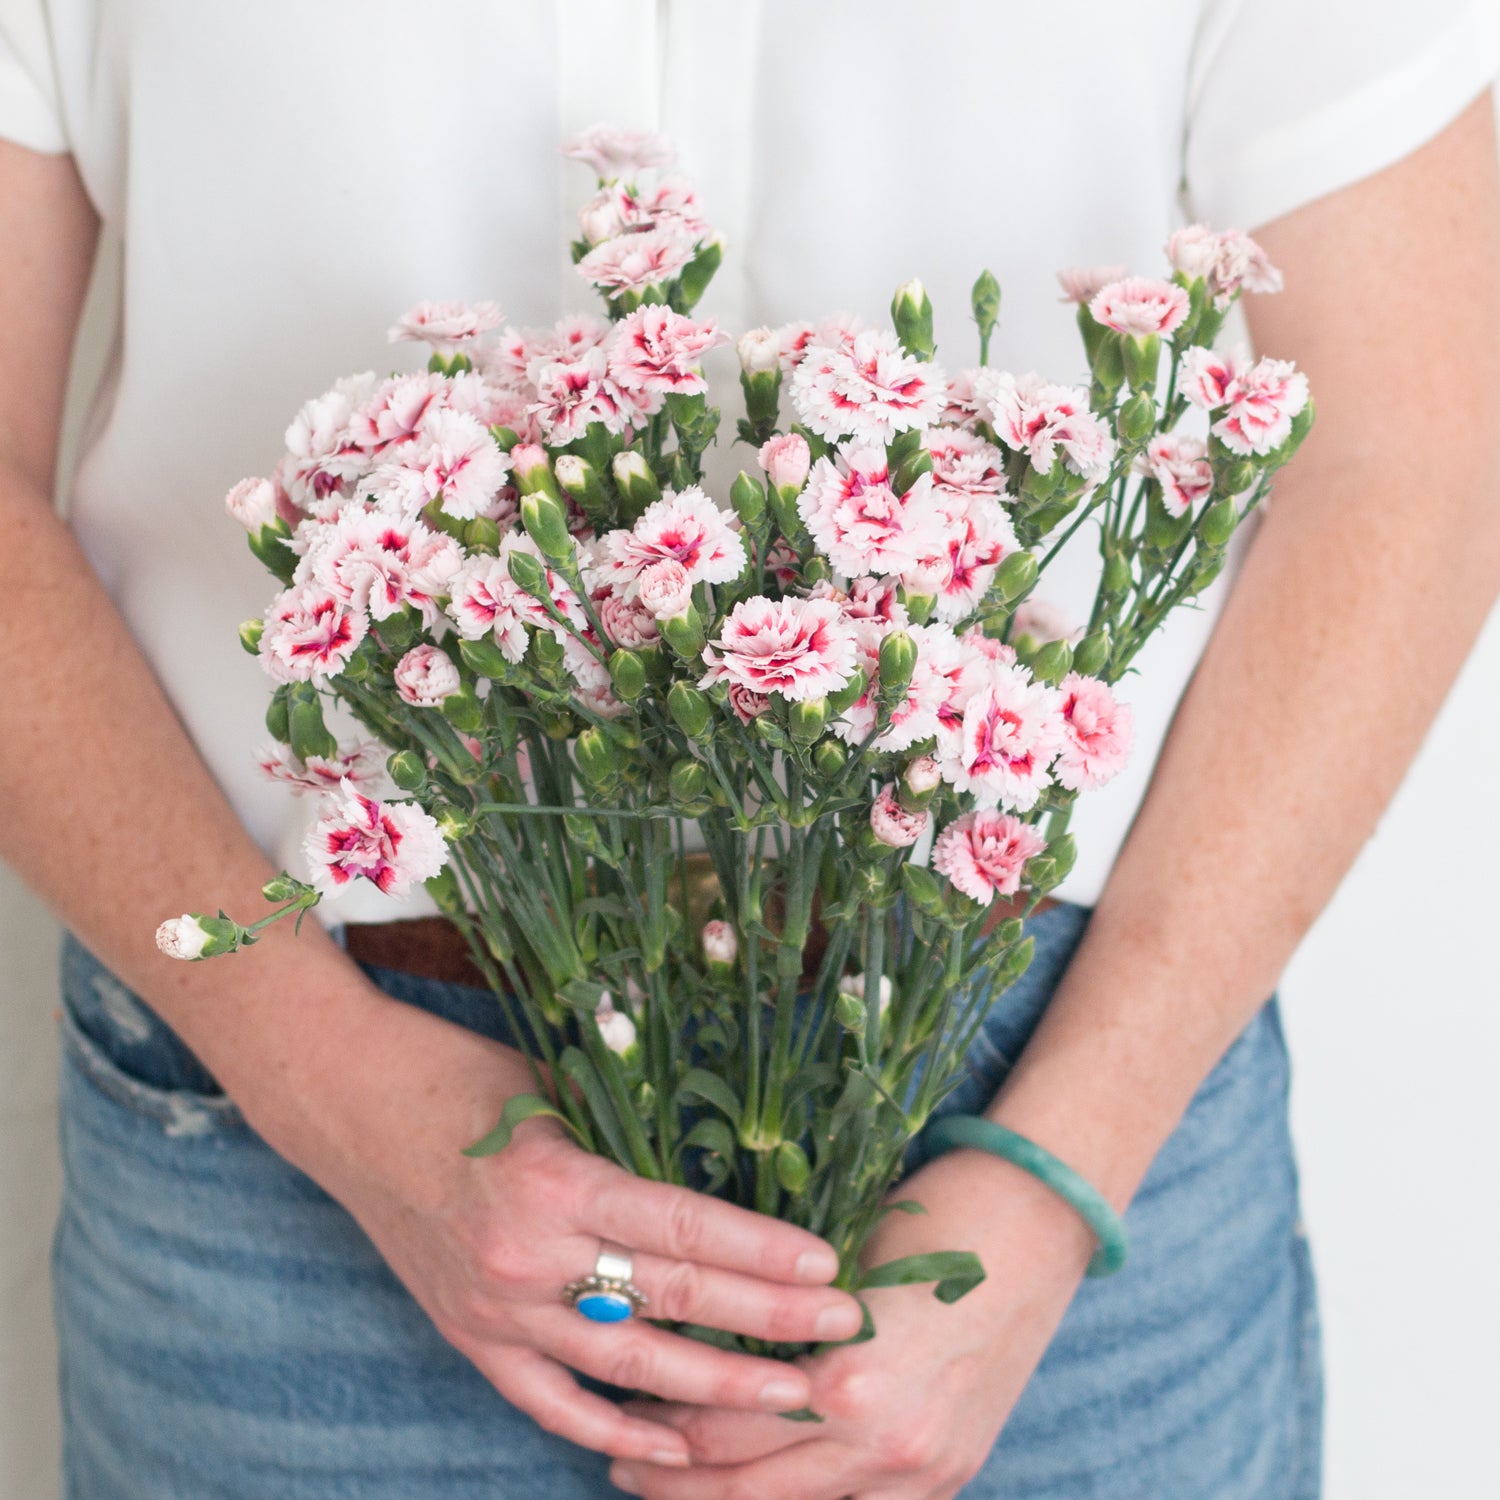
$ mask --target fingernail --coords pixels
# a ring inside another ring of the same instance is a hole
[[[799,1280],[821,1282],[831,1281],[838,1272],[837,1258],[831,1250],[810,1250],[803,1253],[796,1262],[795,1273]]]
[[[610,1477],[612,1484],[618,1489],[628,1494],[639,1495],[641,1492],[638,1486],[639,1482],[633,1472],[628,1469],[616,1467],[611,1470]]]
[[[768,1409],[780,1411],[794,1409],[805,1402],[805,1394],[803,1386],[798,1382],[781,1379],[773,1379],[764,1386],[760,1393],[760,1403]]]
[[[679,1450],[657,1450],[648,1455],[648,1460],[653,1464],[680,1468],[687,1467],[690,1462],[687,1454]]]
[[[829,1340],[851,1337],[859,1329],[861,1321],[857,1313],[842,1305],[836,1305],[823,1309],[817,1316],[814,1327],[818,1339]]]

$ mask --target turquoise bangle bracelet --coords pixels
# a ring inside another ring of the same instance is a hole
[[[1129,1247],[1123,1221],[1102,1194],[1059,1158],[1020,1134],[987,1119],[968,1115],[951,1115],[933,1120],[922,1135],[929,1157],[960,1148],[974,1148],[990,1152],[1029,1173],[1074,1208],[1091,1228],[1100,1244],[1086,1271],[1092,1279],[1112,1275],[1124,1265]]]

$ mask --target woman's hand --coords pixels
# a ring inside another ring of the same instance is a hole
[[[355,1026],[320,1026],[289,1077],[260,1066],[225,1085],[273,1146],[308,1173],[349,1210],[440,1331],[510,1402],[571,1442],[632,1461],[686,1463],[686,1441],[672,1429],[579,1388],[565,1366],[628,1389],[760,1413],[797,1409],[812,1396],[807,1375],[782,1363],[725,1352],[636,1321],[596,1325],[562,1302],[563,1286],[592,1272],[602,1239],[614,1240],[634,1253],[634,1281],[649,1298],[649,1313],[781,1341],[849,1337],[861,1323],[854,1298],[829,1286],[838,1265],[830,1246],[802,1230],[681,1188],[642,1180],[576,1146],[555,1121],[528,1120],[496,1157],[473,1161],[460,1152],[492,1126],[507,1096],[534,1087],[520,1054],[366,987]],[[344,983],[365,984],[353,969]]]
[[[982,1255],[987,1281],[953,1306],[941,1305],[926,1288],[887,1288],[864,1293],[876,1325],[876,1338],[803,1361],[821,1424],[684,1405],[650,1408],[653,1419],[669,1421],[690,1443],[692,1468],[669,1469],[631,1460],[616,1462],[611,1477],[622,1490],[654,1500],[745,1500],[766,1495],[782,1500],[948,1500],[978,1471],[1054,1332],[1083,1274],[1093,1246],[1088,1230],[1070,1208],[1013,1166],[973,1152],[958,1152],[934,1162],[903,1182],[896,1196],[925,1204],[926,1215],[889,1214],[868,1247],[868,1265],[930,1250],[970,1248]]]

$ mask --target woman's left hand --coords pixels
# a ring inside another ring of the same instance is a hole
[[[893,1196],[923,1203],[925,1214],[888,1213],[866,1249],[869,1265],[933,1250],[972,1249],[987,1269],[986,1281],[955,1304],[943,1305],[924,1287],[877,1289],[864,1294],[877,1328],[876,1338],[803,1360],[813,1382],[812,1408],[825,1419],[820,1423],[688,1405],[650,1405],[650,1419],[674,1426],[688,1438],[693,1466],[675,1470],[632,1461],[616,1464],[610,1476],[619,1488],[651,1500],[844,1500],[949,1500],[978,1471],[1064,1314],[1094,1249],[1091,1234],[1073,1210],[1019,1169],[977,1151],[960,1151],[937,1160],[906,1179]]]

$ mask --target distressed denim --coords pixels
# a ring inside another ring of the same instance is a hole
[[[71,939],[64,948],[64,1069],[61,1118],[66,1189],[54,1254],[68,1500],[580,1500],[612,1494],[604,1460],[546,1433],[505,1401],[442,1339],[342,1207],[264,1144],[172,1031]],[[1129,1209],[1131,1261],[1114,1279],[1085,1283],[981,1474],[962,1491],[971,1500],[1317,1500],[1322,1388],[1316,1308],[1287,1124],[1288,1061],[1274,1001],[1268,1003],[1210,1074]],[[948,1110],[981,1110],[1035,1025],[1086,925],[1087,912],[1064,905],[1033,920],[1037,954],[1027,975],[995,1003]],[[497,1038],[504,1035],[494,1001],[482,992],[372,969],[389,993]]]

